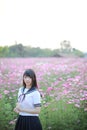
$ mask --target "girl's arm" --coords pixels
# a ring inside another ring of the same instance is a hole
[[[21,108],[20,104],[19,103],[16,107],[16,109],[20,112],[24,112],[32,114],[39,114],[41,110],[41,107],[36,107],[33,109],[25,109]]]
[[[33,109],[18,109],[19,111],[28,113],[33,114],[39,114],[41,109],[41,107],[36,107]]]
[[[16,107],[14,109],[15,112],[18,113],[20,112],[17,107],[19,106],[19,103],[16,103]]]

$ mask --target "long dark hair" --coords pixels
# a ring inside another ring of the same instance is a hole
[[[38,88],[37,83],[36,75],[34,71],[32,69],[29,69],[25,70],[25,71],[23,75],[23,85],[25,89],[26,87],[26,85],[24,81],[24,76],[29,76],[32,80],[32,87],[34,87]]]

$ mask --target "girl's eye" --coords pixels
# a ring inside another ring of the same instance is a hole
[[[27,78],[27,76],[24,76],[24,78]]]
[[[30,78],[29,76],[24,76],[25,80],[27,78],[31,79]]]

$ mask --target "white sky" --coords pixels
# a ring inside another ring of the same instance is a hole
[[[8,45],[9,46],[16,43],[14,42],[17,41],[17,43],[21,43],[24,45],[29,45],[34,47],[37,46],[43,48],[50,48],[54,49],[59,47],[60,42],[64,40],[68,40],[71,42],[71,46],[85,52],[87,51],[87,0],[0,0],[0,46]]]

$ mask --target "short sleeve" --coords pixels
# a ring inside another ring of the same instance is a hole
[[[35,91],[33,95],[33,102],[35,107],[41,107],[41,97],[39,91]]]

